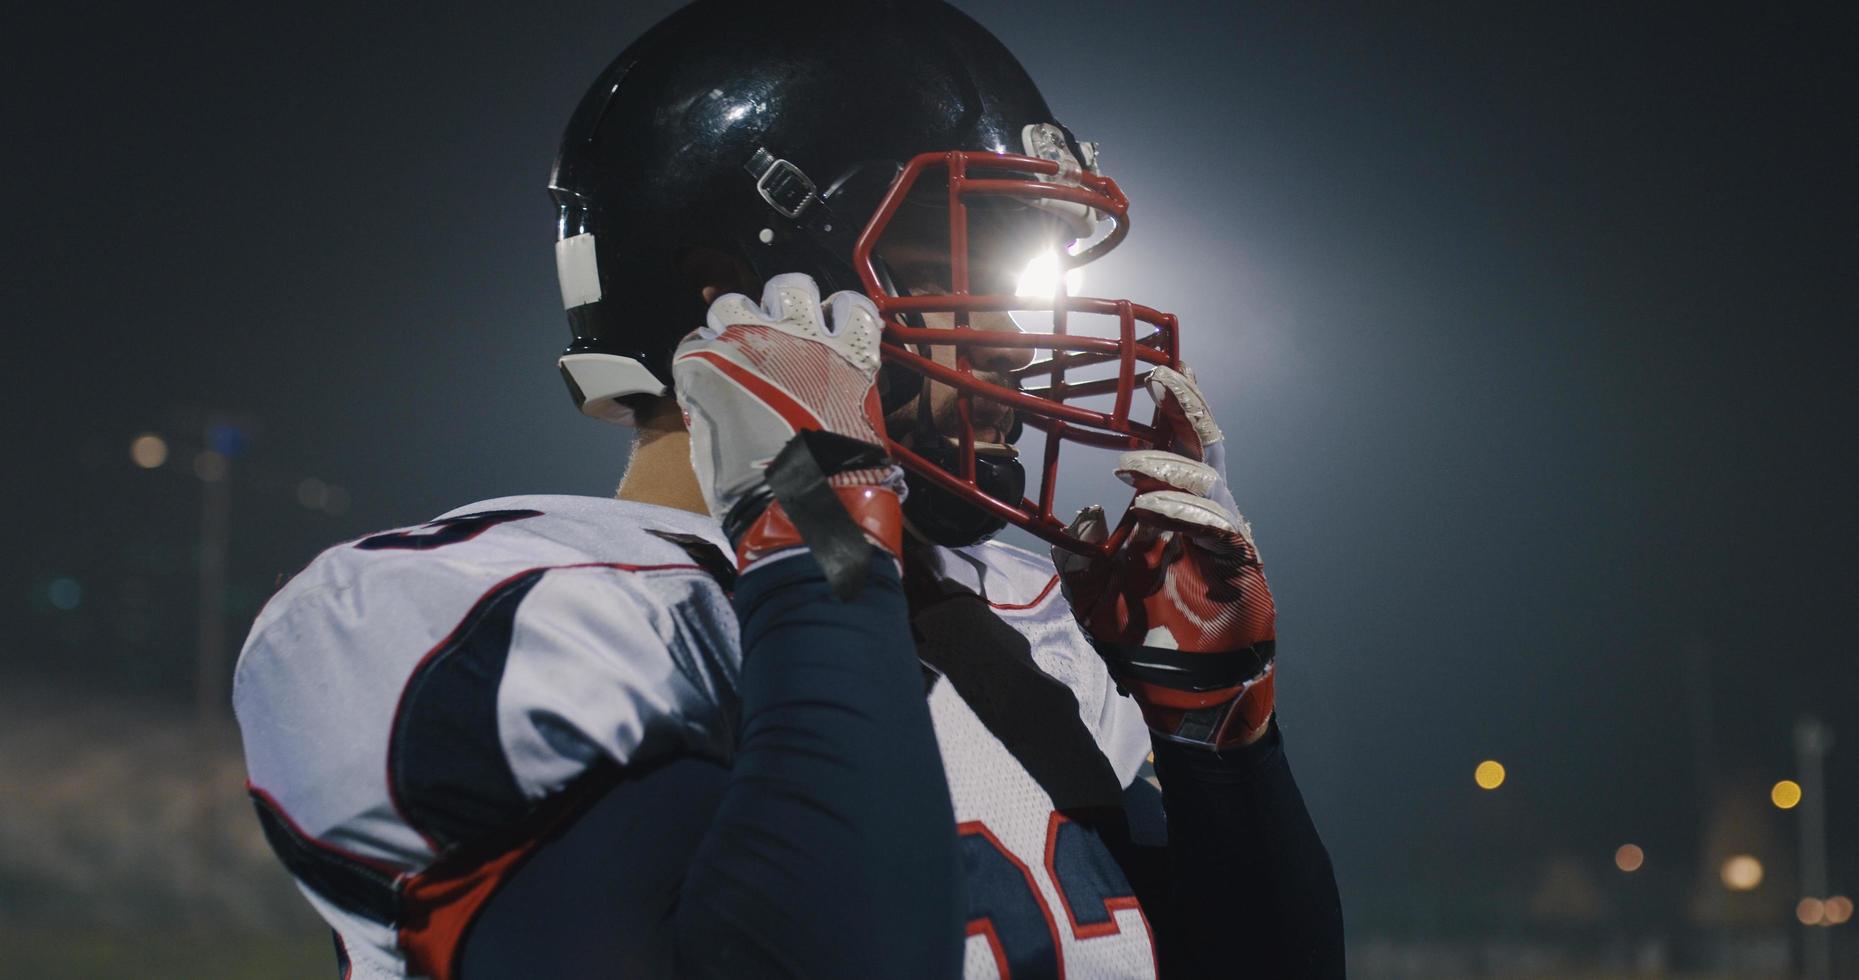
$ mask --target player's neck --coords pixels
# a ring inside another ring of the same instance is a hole
[[[689,434],[684,426],[681,412],[673,399],[663,398],[641,411],[635,422],[637,436],[626,471],[616,493],[617,499],[668,507],[707,516],[708,511],[691,464]]]

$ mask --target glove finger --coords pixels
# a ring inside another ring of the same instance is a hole
[[[1184,365],[1179,372],[1160,367],[1150,377],[1150,391],[1164,407],[1164,415],[1172,418],[1178,434],[1185,430],[1192,431],[1199,446],[1198,458],[1210,467],[1216,478],[1210,488],[1195,491],[1220,504],[1245,527],[1245,523],[1228,484],[1224,437],[1201,393],[1191,366]],[[1160,385],[1163,395],[1157,396],[1156,389]]]
[[[1234,546],[1236,539],[1243,542],[1247,551],[1256,559],[1257,550],[1250,523],[1234,511],[1229,511],[1216,501],[1178,491],[1165,490],[1141,494],[1130,504],[1139,527],[1182,532],[1202,548],[1218,549]]]
[[[1239,524],[1217,504],[1207,498],[1177,490],[1161,490],[1139,494],[1130,506],[1140,523],[1152,528],[1179,531],[1195,536],[1206,535],[1225,536],[1239,534]]]
[[[875,373],[879,366],[879,349],[882,326],[878,312],[870,298],[857,292],[843,290],[835,293],[826,300],[827,323],[826,328],[834,346],[851,362],[869,374]]]
[[[1139,450],[1121,454],[1114,472],[1117,477],[1140,492],[1174,489],[1206,498],[1220,482],[1220,473],[1210,465],[1178,454],[1156,450]]]
[[[1187,456],[1202,458],[1206,447],[1220,442],[1223,436],[1192,376],[1163,366],[1153,368],[1147,379],[1148,390],[1171,427],[1178,445]]]
[[[815,339],[824,338],[826,332],[821,322],[821,299],[817,285],[810,276],[800,273],[786,273],[772,276],[765,285],[762,300],[762,308],[767,319],[788,328],[789,332]]]
[[[764,324],[767,319],[762,309],[747,297],[738,293],[729,293],[718,297],[712,302],[706,315],[705,326],[698,330],[706,339],[716,339],[728,326],[742,324]]]

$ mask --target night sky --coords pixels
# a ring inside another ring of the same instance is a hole
[[[1398,907],[1410,887],[1513,889],[1554,853],[1606,865],[1615,845],[1633,839],[1668,876],[1692,873],[1706,785],[1765,787],[1793,771],[1789,729],[1798,712],[1819,711],[1840,733],[1831,761],[1836,888],[1858,886],[1859,732],[1853,463],[1859,406],[1859,113],[1852,27],[1809,9],[1672,14],[1646,5],[1307,5],[982,2],[959,2],[1019,54],[1066,125],[1102,144],[1104,167],[1132,197],[1133,235],[1087,279],[1087,293],[1128,297],[1181,314],[1185,346],[1230,437],[1234,491],[1257,531],[1280,608],[1281,716],[1301,784],[1333,850],[1352,919],[1428,927]],[[508,492],[609,493],[624,466],[628,434],[576,415],[552,364],[564,341],[545,184],[559,134],[583,88],[624,44],[676,3],[331,8],[326,5],[76,5],[4,42],[6,257],[7,538],[0,679],[29,675],[185,701],[194,631],[192,549],[201,505],[188,461],[208,411],[237,413],[252,434],[233,475],[233,632],[239,636],[276,581],[332,542]],[[1114,481],[1074,462],[1063,501],[1122,503]],[[340,514],[309,511],[296,498],[305,476],[340,485],[352,500]],[[169,466],[137,470],[127,447],[143,431],[175,444]],[[1511,769],[1502,791],[1480,794],[1470,773],[1487,756]]]

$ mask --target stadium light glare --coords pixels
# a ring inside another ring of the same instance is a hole
[[[1744,854],[1737,854],[1726,859],[1720,869],[1721,879],[1725,887],[1732,891],[1745,892],[1752,891],[1761,885],[1764,875],[1764,869],[1760,861],[1752,855]]]
[[[131,459],[136,466],[145,469],[157,469],[166,462],[169,454],[168,445],[162,437],[153,433],[143,433],[132,440],[129,451]]]
[[[1841,925],[1851,920],[1854,909],[1854,904],[1851,898],[1844,895],[1834,895],[1824,901],[1824,922],[1828,925]]]
[[[1824,904],[1820,899],[1812,897],[1804,897],[1798,902],[1795,910],[1797,919],[1804,925],[1822,925],[1825,917],[1825,909]]]
[[[1015,292],[1017,296],[1047,298],[1056,294],[1060,282],[1061,268],[1057,252],[1045,250],[1032,258],[1018,276]],[[1083,269],[1075,267],[1063,273],[1064,284],[1068,295],[1077,295],[1083,284]]]

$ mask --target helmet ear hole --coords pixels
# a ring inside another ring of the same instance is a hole
[[[717,249],[702,247],[689,247],[680,251],[675,260],[675,265],[687,294],[703,296],[706,290],[713,289],[719,294],[733,292],[751,296],[759,296],[762,284],[746,264],[736,257]]]

